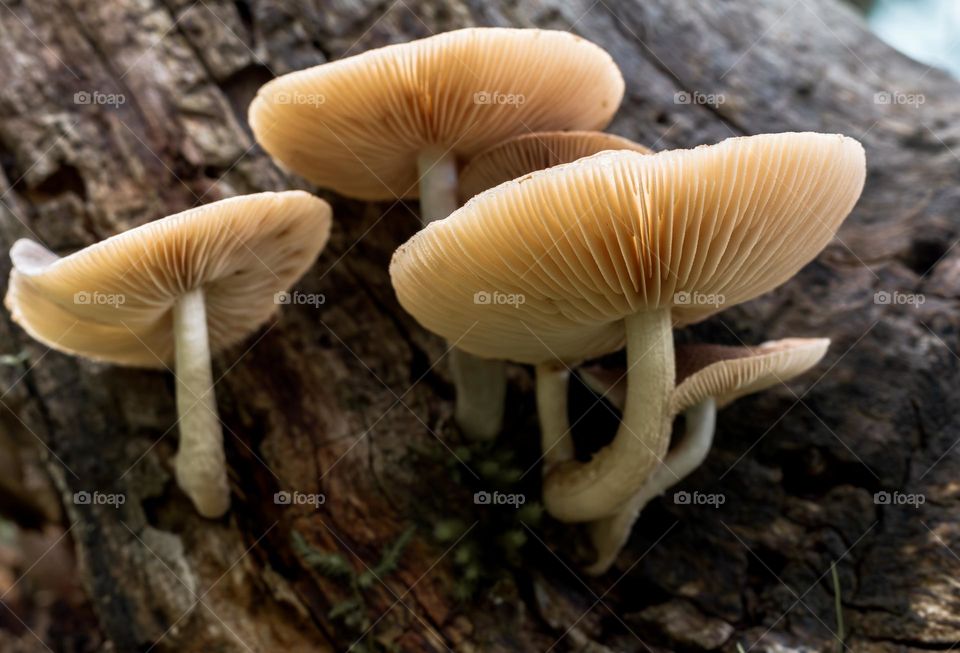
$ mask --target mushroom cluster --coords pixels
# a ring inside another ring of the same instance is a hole
[[[421,224],[444,218],[458,208],[458,163],[511,137],[546,130],[602,129],[610,122],[624,95],[624,80],[618,67],[603,49],[568,32],[536,29],[465,28],[412,42],[388,46],[277,78],[263,86],[249,109],[249,120],[258,141],[278,162],[316,184],[354,198],[372,200],[419,198]],[[463,433],[474,439],[490,439],[500,431],[506,387],[503,363],[471,356],[451,341],[450,361],[456,388],[456,419]]]
[[[864,151],[857,141],[838,135],[787,133],[728,139],[716,145],[646,154],[635,151],[608,151],[535,172],[480,193],[446,219],[432,223],[395,252],[390,273],[400,302],[422,325],[475,355],[535,365],[544,463],[544,504],[553,517],[566,522],[589,522],[600,560],[591,570],[603,571],[611,562],[642,505],[698,464],[712,435],[714,406],[808,369],[824,355],[828,341],[781,341],[715,361],[700,355],[700,369],[679,383],[672,331],[771,290],[791,277],[827,244],[860,195],[865,175]],[[613,441],[585,463],[574,460],[566,403],[569,368],[619,349],[627,345],[622,423]],[[692,435],[668,456],[673,418],[685,410]],[[471,300],[479,292],[499,292],[523,300],[477,305]]]
[[[456,392],[455,420],[470,439],[492,439],[502,430],[507,361],[534,366],[543,458],[543,499],[548,512],[562,522],[587,523],[598,556],[589,570],[600,574],[615,560],[643,506],[702,464],[711,446],[717,408],[807,371],[826,354],[829,339],[789,338],[755,346],[675,345],[673,331],[768,292],[788,280],[827,245],[860,196],[866,171],[861,144],[840,134],[790,133],[734,138],[712,145],[654,153],[643,145],[600,131],[609,125],[625,93],[622,73],[603,48],[566,32],[534,29],[469,28],[378,49],[279,77],[262,86],[249,109],[249,121],[257,141],[278,164],[323,188],[360,200],[419,200],[421,229],[394,253],[389,272],[399,302],[422,326],[447,340]],[[297,191],[225,199],[144,225],[62,258],[32,240],[16,242],[6,304],[16,322],[36,339],[59,351],[120,365],[174,369],[180,441],[174,465],[178,483],[205,517],[225,514],[230,501],[222,433],[213,392],[211,354],[244,338],[276,312],[275,294],[289,288],[309,268],[328,240],[332,210],[322,199]],[[572,371],[623,413],[614,440],[587,461],[575,460],[566,396]],[[601,368],[594,360],[625,347],[625,369]],[[684,418],[683,434],[670,443],[675,417]]]

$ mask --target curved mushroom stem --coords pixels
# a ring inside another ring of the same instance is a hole
[[[608,570],[627,541],[633,526],[646,504],[683,479],[703,463],[712,445],[716,419],[716,403],[713,397],[708,397],[684,412],[685,422],[685,431],[678,443],[665,457],[663,463],[654,469],[638,493],[612,516],[592,523],[589,527],[591,539],[597,552],[597,561],[584,570],[590,575],[600,575]]]
[[[454,348],[450,353],[453,376],[456,389],[455,419],[466,436],[473,440],[487,440],[495,438],[502,428],[506,391],[505,365],[503,361],[480,358]],[[421,151],[417,159],[419,179],[419,189],[422,225],[426,226],[429,222],[447,217],[458,208],[458,176],[455,155],[443,147],[431,147]]]
[[[669,400],[674,387],[675,369],[670,310],[665,308],[636,314],[625,319],[627,366],[627,396],[621,424],[612,443],[600,451],[587,463],[568,461],[557,466],[547,477],[544,484],[544,502],[547,509],[558,520],[568,522],[591,521],[611,516],[641,488],[647,476],[661,461],[667,450],[671,417]]]
[[[174,306],[173,316],[174,321],[176,393],[180,436],[179,447],[174,461],[177,483],[190,498],[201,515],[210,518],[220,517],[228,510],[230,501],[222,432],[218,417],[214,392],[203,288],[197,288],[183,295]]]
[[[544,363],[536,366],[536,400],[541,432],[544,477],[558,464],[574,459],[574,449],[568,418],[568,401],[569,369],[564,365],[557,363]]]

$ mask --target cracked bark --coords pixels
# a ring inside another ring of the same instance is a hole
[[[0,68],[0,238],[4,247],[28,235],[63,253],[163,215],[233,194],[298,187],[253,146],[243,115],[254,90],[269,77],[384,44],[472,24],[569,28],[607,48],[624,70],[629,94],[611,130],[659,149],[690,146],[744,133],[796,130],[838,131],[862,139],[868,151],[869,178],[862,202],[823,255],[780,290],[678,334],[678,338],[735,344],[789,336],[830,336],[835,343],[820,369],[797,382],[739,402],[719,415],[717,443],[705,466],[677,488],[725,494],[721,509],[656,502],[647,509],[616,569],[604,578],[579,580],[568,571],[585,558],[580,531],[547,521],[529,531],[522,567],[511,567],[469,602],[453,598],[459,571],[431,530],[446,519],[479,524],[466,538],[494,536],[499,520],[470,500],[480,483],[451,457],[430,431],[448,437],[451,392],[440,340],[422,332],[397,306],[385,274],[391,251],[416,230],[417,216],[404,204],[370,205],[333,198],[336,223],[331,245],[297,288],[327,295],[324,307],[286,306],[278,321],[214,362],[235,501],[228,519],[214,523],[197,518],[171,480],[174,412],[172,376],[78,362],[31,342],[5,318],[0,324],[5,353],[28,352],[25,363],[2,366],[4,431],[39,451],[63,501],[94,612],[117,651],[198,651],[343,650],[359,637],[329,612],[351,595],[344,582],[321,572],[290,544],[294,529],[316,550],[340,552],[361,573],[411,523],[418,528],[396,571],[364,591],[366,616],[378,624],[365,644],[409,650],[535,650],[591,647],[595,650],[734,650],[735,641],[762,650],[827,649],[835,626],[829,564],[838,561],[849,646],[858,651],[943,650],[960,640],[957,473],[958,334],[960,174],[960,85],[903,57],[871,36],[852,12],[830,1],[542,0],[536,3],[436,0],[420,3],[167,0],[25,0],[0,7],[4,67]],[[525,468],[537,458],[529,370],[512,372],[506,441]],[[576,430],[582,448],[612,432],[610,413],[596,407]],[[325,493],[322,510],[274,505],[273,494],[280,489]],[[126,494],[122,508],[74,506],[69,497],[83,489]],[[874,505],[873,494],[881,490],[924,494],[920,508]],[[874,304],[875,290],[924,293],[921,306]],[[117,107],[76,104],[75,92],[123,93],[126,101]],[[674,103],[675,92],[724,95],[717,108]],[[924,105],[875,104],[879,92],[922,93]],[[583,390],[574,390],[573,409],[590,404]]]

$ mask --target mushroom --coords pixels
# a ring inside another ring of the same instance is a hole
[[[839,135],[788,133],[735,138],[710,146],[645,155],[627,151],[605,152],[505,183],[478,195],[448,218],[431,224],[394,252],[390,274],[401,305],[425,327],[474,354],[537,365],[538,409],[563,405],[566,384],[550,378],[558,369],[620,349],[626,340],[627,394],[620,427],[613,441],[585,464],[558,454],[551,465],[550,446],[567,436],[541,427],[548,472],[543,483],[545,508],[561,522],[591,521],[613,516],[641,487],[668,450],[675,379],[672,326],[697,322],[716,312],[765,293],[787,280],[826,246],[859,197],[865,178],[864,151],[858,141]],[[470,299],[485,287],[507,294],[507,301],[477,306]]]
[[[670,398],[670,412],[673,416],[684,414],[684,433],[649,475],[640,490],[612,516],[593,522],[589,526],[590,535],[597,553],[597,560],[585,570],[592,574],[601,574],[608,570],[627,541],[633,525],[648,502],[686,477],[704,462],[713,441],[716,411],[745,395],[758,392],[802,374],[818,363],[828,350],[830,340],[821,338],[790,338],[764,343],[756,347],[733,347],[703,344],[679,346],[676,350],[677,385]],[[625,392],[625,370],[604,370],[597,373],[589,369],[580,371],[591,388],[600,392],[616,406],[622,409]],[[570,428],[564,424],[556,428]]]
[[[368,200],[420,199],[422,225],[447,216],[458,208],[457,163],[489,147],[524,132],[557,129],[601,129],[608,124],[623,98],[624,82],[618,67],[603,49],[568,32],[536,29],[466,28],[403,44],[391,45],[280,77],[261,87],[249,110],[249,120],[257,140],[275,160],[314,183],[349,197]],[[457,422],[468,437],[485,440],[500,432],[505,390],[503,361],[472,357],[453,346],[450,355],[457,393]]]
[[[622,137],[596,131],[554,131],[550,132],[536,132],[515,137],[485,150],[472,159],[460,173],[459,183],[461,198],[464,202],[486,190],[507,181],[547,168],[566,163],[607,150],[629,150],[650,154],[648,148]],[[496,367],[488,360],[462,354],[454,359],[453,373],[459,388],[472,376],[476,379],[471,387],[473,395],[488,399],[458,402],[456,408],[457,423],[477,425],[474,430],[492,437],[498,432],[505,391],[505,369]],[[566,383],[565,369],[556,371],[561,375],[555,382]],[[484,365],[470,366],[471,361],[483,361]],[[541,411],[542,419],[552,418]]]
[[[32,240],[20,239],[11,249],[12,268],[5,303],[14,321],[35,339],[57,351],[119,365],[148,368],[174,368],[180,442],[174,465],[178,483],[204,517],[218,518],[229,509],[229,494],[221,427],[217,413],[210,355],[238,342],[262,325],[277,309],[276,293],[287,290],[311,265],[328,240],[332,211],[325,201],[300,191],[248,195],[219,201],[137,227],[62,258]]]
[[[651,153],[650,149],[626,138],[598,131],[552,131],[524,134],[510,139],[487,149],[470,160],[460,173],[460,195],[463,203],[486,190],[536,171],[567,163],[607,150],[630,150],[646,154]]]

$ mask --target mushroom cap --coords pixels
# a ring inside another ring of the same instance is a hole
[[[785,133],[728,139],[716,145],[644,155],[627,151],[606,152],[532,174],[485,191],[445,219],[429,224],[395,252],[391,265],[392,281],[402,306],[425,327],[474,355],[535,364],[557,359],[573,363],[614,351],[624,344],[623,318],[641,311],[669,308],[677,325],[688,324],[769,291],[790,278],[826,246],[859,197],[865,179],[865,155],[859,142],[840,135]]]
[[[688,345],[677,349],[677,377],[679,381],[671,399],[672,412],[677,415],[707,397],[714,397],[718,407],[723,407],[741,397],[786,381],[807,371],[822,359],[830,344],[830,340],[823,338],[790,338],[762,343],[755,347],[736,347],[713,345]]]
[[[21,238],[10,251],[13,264],[5,304],[14,319],[33,338],[58,351],[115,364],[154,368],[172,363],[174,352],[172,309],[181,295],[202,285],[204,289],[211,352],[235,344],[268,320],[277,308],[275,293],[288,289],[309,268],[328,240],[332,212],[327,202],[302,191],[246,195],[219,201],[142,225],[61,258],[34,241]]]
[[[494,144],[521,133],[554,129],[601,129],[608,124],[623,98],[624,82],[618,67],[602,48],[569,32],[537,29],[466,28],[407,43],[391,45],[280,77],[261,87],[249,110],[249,122],[258,141],[274,159],[316,184],[358,199],[377,200],[418,197],[417,156],[428,146],[452,151],[457,157],[468,158]]]
[[[460,195],[462,203],[488,189],[536,171],[575,161],[581,158],[609,150],[630,150],[646,154],[653,152],[649,148],[622,137],[598,131],[553,131],[523,134],[491,147],[472,158],[460,173]]]
[[[676,415],[709,396],[714,398],[719,409],[743,396],[763,390],[780,382],[784,383],[806,371],[822,359],[831,343],[827,338],[788,338],[764,343],[757,346],[732,346],[705,344],[682,344],[675,348],[676,379],[677,385],[671,400],[672,412]],[[622,410],[626,401],[627,371],[623,366],[608,366],[597,362],[579,367],[584,382],[596,393],[603,396],[615,407]]]

